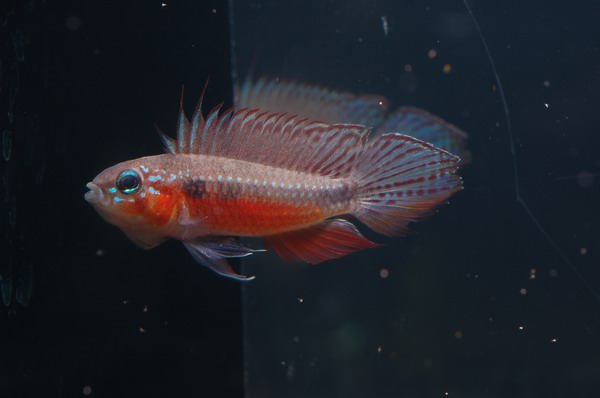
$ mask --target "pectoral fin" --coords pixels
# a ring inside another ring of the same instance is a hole
[[[206,238],[182,241],[185,246],[197,262],[206,266],[215,272],[226,277],[242,281],[254,280],[254,276],[249,277],[242,275],[236,273],[228,262],[226,258],[234,258],[245,257],[264,250],[253,250],[242,245],[231,237],[217,237],[213,238]]]

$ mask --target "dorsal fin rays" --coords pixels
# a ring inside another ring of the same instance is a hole
[[[183,101],[180,102],[180,108],[176,141],[158,131],[168,153],[179,154],[195,154],[224,157],[309,173],[330,176],[335,178],[348,176],[365,144],[368,129],[362,125],[350,124],[339,124],[331,125],[287,114],[271,113],[255,109],[228,110],[220,114],[223,104],[216,105],[204,118],[201,108],[201,98],[192,118],[192,124],[188,121],[183,110]]]

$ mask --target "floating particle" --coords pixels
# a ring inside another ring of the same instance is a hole
[[[412,72],[413,68],[412,65],[408,64],[407,63],[404,67],[405,72],[410,72],[408,73]]]
[[[92,390],[91,386],[84,386],[82,390],[83,395],[87,396],[91,395],[92,391]]]
[[[384,268],[382,268],[379,273],[380,277],[383,279],[384,279],[388,278],[389,274],[389,273],[388,269]]]
[[[380,346],[377,348],[377,352],[380,353],[382,352],[382,346]]]
[[[583,247],[580,250],[580,254],[583,255],[587,254],[588,252],[587,248]]]
[[[547,80],[543,82],[543,84],[545,87],[549,87],[550,86],[550,82]]]
[[[383,101],[380,100],[378,103],[379,105],[383,105]]]
[[[430,49],[427,54],[429,59],[434,59],[437,55],[437,50],[435,49]]]
[[[304,302],[304,298],[302,297],[298,297],[297,299],[299,303],[303,303]]]
[[[520,290],[520,294],[522,295],[526,295],[527,293],[527,289],[525,288],[521,288]]]
[[[534,279],[536,278],[536,270],[531,268],[530,273],[529,279],[533,280]]]
[[[97,249],[99,250],[96,250],[96,256],[100,257],[104,256],[105,252],[105,251],[101,249]]]
[[[139,330],[140,333],[146,333],[146,330],[142,327],[140,327]]]
[[[552,343],[555,343],[559,340],[556,338],[554,338],[550,340]]]
[[[462,331],[455,331],[454,333],[454,337],[457,339],[461,339],[463,336],[463,335]]]
[[[293,340],[295,343],[299,343],[300,339],[298,336],[294,336],[293,339]]]
[[[125,305],[130,303],[130,300],[123,300],[123,304],[125,304]]]
[[[558,270],[554,269],[552,269],[549,271],[549,275],[552,277],[557,277],[558,275]]]
[[[161,5],[163,8],[167,6],[167,4],[165,3],[161,3]]]
[[[145,305],[143,309],[143,312],[146,313],[148,312],[148,305]]]
[[[523,326],[518,326],[518,330],[521,331],[523,331],[525,327]]]
[[[215,8],[213,8],[212,11],[213,14],[216,14],[217,13],[217,9]]]
[[[548,109],[549,108],[549,104],[548,103],[544,103],[544,106]]]
[[[452,70],[452,65],[450,64],[445,64],[442,69],[444,73],[449,74]]]
[[[386,16],[382,16],[381,18],[382,24],[382,28],[385,36],[387,36],[389,31],[388,22]]]

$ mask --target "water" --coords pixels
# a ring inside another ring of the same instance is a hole
[[[253,1],[121,4],[66,2],[57,5],[33,0],[26,3],[9,2],[0,10],[3,48],[0,65],[2,142],[0,212],[0,286],[4,303],[0,327],[0,396],[66,396],[391,397],[595,397],[600,386],[599,335],[600,331],[599,214],[597,110],[599,101],[597,5],[587,2],[469,3],[483,35],[504,90],[515,152],[497,80],[477,30],[462,1]],[[250,74],[286,78],[348,91],[386,96],[393,105],[418,105],[466,130],[473,161],[460,171],[466,187],[429,220],[413,225],[414,234],[397,240],[368,235],[387,246],[316,266],[284,263],[273,255],[257,255],[244,262],[243,271],[257,279],[241,286],[196,265],[179,243],[173,241],[151,251],[137,250],[117,229],[103,222],[83,199],[85,183],[104,168],[119,161],[162,152],[153,124],[174,134],[181,84],[185,84],[186,109],[191,112],[207,76],[211,76],[206,99],[208,109],[223,100],[232,105],[233,86]]]

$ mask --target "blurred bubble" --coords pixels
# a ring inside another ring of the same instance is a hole
[[[382,268],[379,273],[379,274],[382,279],[386,279],[389,275],[389,271],[387,270],[388,269]]]
[[[580,254],[583,255],[587,254],[588,252],[587,248],[583,247],[581,248],[580,249]]]
[[[590,188],[594,183],[594,174],[588,171],[584,170],[577,175],[577,181],[579,185],[583,188]]]
[[[10,160],[12,145],[12,134],[10,130],[5,130],[3,131],[2,144],[2,150],[3,156],[6,161]]]
[[[66,28],[71,31],[76,31],[80,29],[82,24],[82,22],[80,18],[76,16],[68,16],[66,20]]]
[[[549,87],[550,86],[550,82],[546,80],[546,81],[543,82],[543,84],[545,87]]]
[[[521,288],[520,290],[520,294],[522,295],[526,295],[527,293],[527,289],[525,288]]]
[[[89,386],[84,386],[82,390],[83,395],[89,396],[92,392],[92,388]]]
[[[436,57],[437,55],[437,50],[435,49],[430,49],[427,54],[429,59],[432,59]]]

